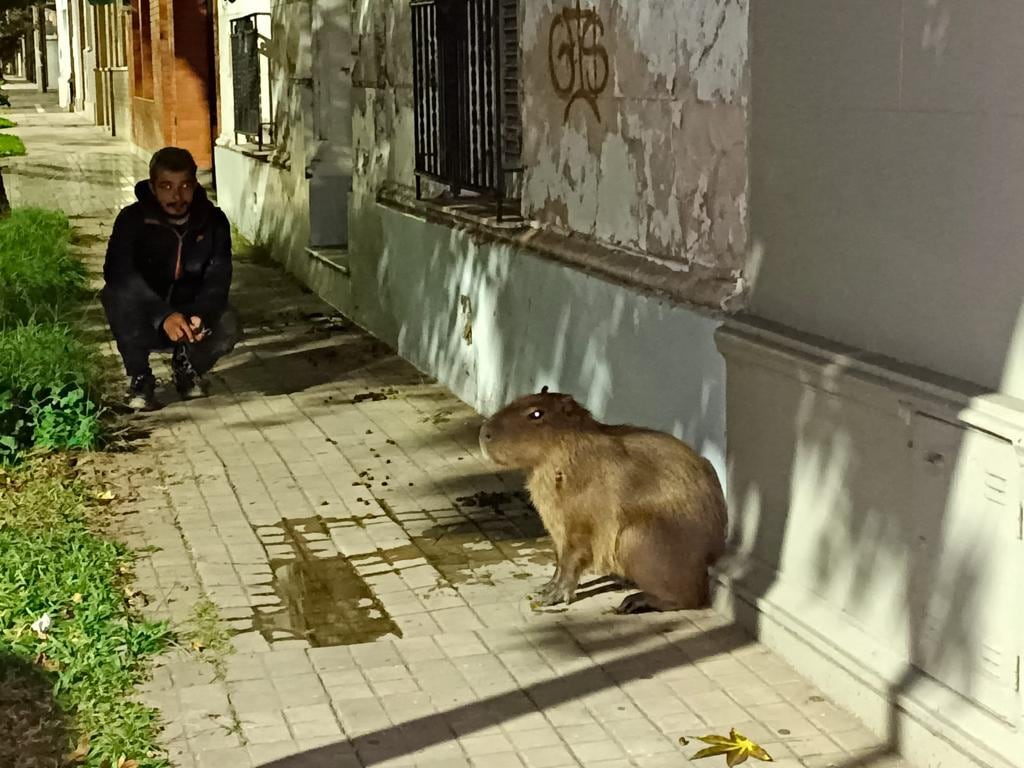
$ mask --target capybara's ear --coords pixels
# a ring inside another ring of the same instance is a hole
[[[541,388],[541,394],[547,394],[549,389],[550,388],[546,385]]]

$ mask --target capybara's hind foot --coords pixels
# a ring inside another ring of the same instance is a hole
[[[681,610],[685,607],[679,603],[662,600],[644,592],[636,592],[623,599],[615,612],[619,614],[635,614],[647,612],[660,612]]]

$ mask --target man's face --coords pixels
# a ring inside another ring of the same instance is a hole
[[[160,170],[151,184],[154,193],[164,212],[172,217],[178,218],[184,216],[188,211],[193,199],[196,183],[194,175],[188,172],[179,172]]]

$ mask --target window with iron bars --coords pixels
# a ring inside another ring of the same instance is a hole
[[[520,90],[519,0],[413,0],[412,13],[415,167],[417,196],[422,197],[422,178],[445,184],[455,196],[467,191],[495,199],[500,222],[512,189],[512,174],[521,171],[522,133]]]
[[[230,29],[234,127],[235,137],[244,136],[246,142],[256,144],[260,150],[274,146],[273,107],[269,85],[270,77],[270,66],[261,44],[266,38],[258,23],[261,17],[266,17],[269,23],[269,14],[252,14],[231,20]]]

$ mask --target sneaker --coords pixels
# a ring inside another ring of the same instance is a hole
[[[208,393],[206,383],[193,366],[189,357],[187,346],[183,343],[175,345],[171,363],[173,382],[180,396],[184,399],[190,399],[203,396]]]
[[[149,373],[135,376],[130,379],[127,406],[133,410],[152,410],[158,405],[155,396],[155,377]]]

